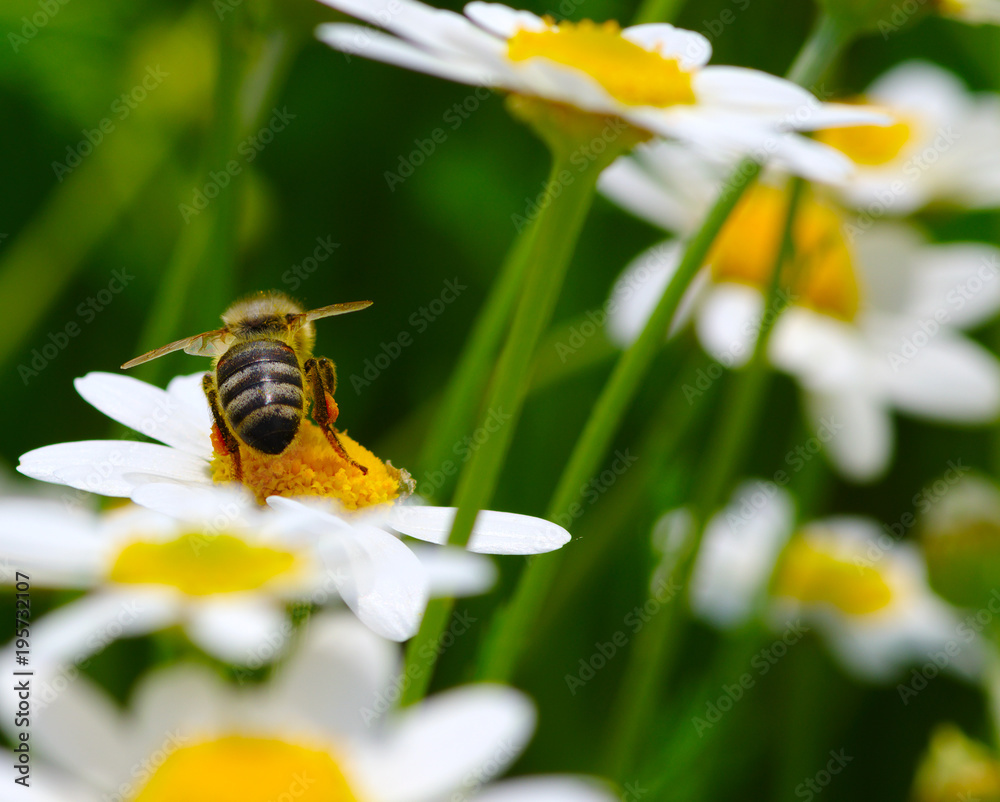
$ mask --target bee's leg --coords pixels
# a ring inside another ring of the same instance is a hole
[[[337,384],[334,364],[327,358],[311,358],[304,363],[304,369],[309,385],[312,398],[312,416],[323,431],[334,450],[345,460],[359,469],[363,474],[367,474],[367,468],[350,457],[339,440],[333,425],[340,413],[333,396]]]
[[[203,389],[209,404],[214,420],[214,425],[225,447],[234,460],[235,481],[242,481],[242,467],[238,440],[226,422],[219,405],[217,388],[211,373],[206,373],[203,379]]]

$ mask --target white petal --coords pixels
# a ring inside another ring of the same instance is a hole
[[[39,675],[35,677],[35,714],[31,729],[32,744],[46,758],[103,789],[115,789],[119,783],[129,778],[132,759],[131,734],[112,700],[86,678],[77,674],[71,679],[61,676],[59,684],[52,684],[49,677]],[[9,699],[13,694],[4,694]]]
[[[99,652],[115,640],[144,634],[169,626],[179,619],[179,605],[171,594],[137,588],[107,590],[85,596],[57,609],[35,622],[32,631],[32,659],[36,664],[52,670],[67,663],[78,663]]]
[[[357,55],[443,78],[472,85],[491,85],[486,79],[488,70],[485,66],[473,64],[463,60],[431,54],[401,39],[363,27],[347,24],[325,24],[316,29],[317,38],[334,48],[350,55]]]
[[[771,156],[780,168],[811,181],[833,184],[842,183],[850,177],[854,171],[854,165],[844,154],[826,145],[796,134],[787,134],[778,138]]]
[[[600,191],[620,207],[642,219],[668,231],[688,231],[688,222],[691,211],[683,206],[681,197],[674,194],[670,187],[666,187],[635,159],[628,157],[621,157],[601,173],[598,184]]]
[[[290,714],[315,723],[324,731],[331,733],[359,734],[369,732],[373,724],[391,707],[401,690],[392,683],[397,676],[399,657],[394,645],[376,635],[351,615],[343,612],[314,615],[301,634],[301,642],[278,671],[271,684],[276,703]]]
[[[751,287],[730,283],[717,284],[709,293],[696,316],[696,328],[702,345],[712,357],[727,367],[741,366],[747,363],[752,355],[760,327],[759,323],[763,311],[764,299],[759,291]]]
[[[594,779],[563,775],[532,776],[503,781],[491,785],[481,793],[475,795],[476,802],[615,802],[618,798],[605,783]]]
[[[709,521],[692,575],[691,604],[696,613],[722,629],[743,623],[753,612],[755,604],[772,575],[778,556],[792,532],[795,514],[791,496],[772,482],[756,481],[743,483],[734,492],[729,504]]]
[[[676,241],[659,244],[641,254],[629,264],[616,282],[609,299],[614,305],[608,307],[607,333],[610,340],[621,348],[626,348],[635,341],[646,326],[676,270],[682,254],[682,245]]]
[[[210,428],[205,427],[205,415],[193,415],[166,391],[128,376],[97,372],[92,372],[74,382],[77,391],[86,401],[109,417],[143,434],[187,453],[207,459],[211,458],[213,451],[210,438]],[[202,403],[207,408],[207,402],[202,396]]]
[[[256,667],[269,662],[282,654],[292,627],[279,600],[264,597],[259,593],[217,594],[193,605],[186,629],[192,640],[208,653],[232,664]]]
[[[524,695],[507,687],[486,684],[466,687],[437,695],[404,712],[384,742],[357,754],[362,778],[371,798],[384,802],[415,802],[419,800],[446,798],[463,787],[475,789],[512,762],[523,749],[533,731],[535,718],[532,705]]]
[[[38,480],[67,485],[82,490],[109,496],[127,497],[139,485],[153,478],[200,483],[211,482],[207,461],[170,447],[153,444],[124,441],[85,441],[57,444],[36,449],[23,455],[17,469],[22,473]]]
[[[543,20],[529,11],[515,10],[503,4],[478,0],[467,4],[463,10],[465,15],[479,26],[504,39],[508,39],[520,30],[535,31],[544,31],[549,27]]]
[[[471,551],[488,554],[522,555],[543,553],[555,550],[569,542],[570,534],[563,528],[549,521],[531,516],[495,511],[480,511],[467,547]],[[432,543],[445,544],[450,533],[456,510],[452,507],[439,507],[404,505],[396,505],[388,521],[391,527],[402,534]]]
[[[396,537],[376,527],[363,525],[339,532],[320,547],[340,594],[357,617],[378,634],[391,640],[402,641],[412,637],[419,627],[429,597],[429,581],[425,570],[414,553]]]
[[[452,547],[427,546],[420,544],[413,544],[410,548],[415,553],[427,572],[431,597],[461,597],[477,595],[487,592],[496,583],[497,571],[494,562],[487,556]]]
[[[961,118],[968,105],[968,92],[963,83],[952,73],[933,63],[921,60],[910,60],[899,64],[883,74],[866,90],[865,95],[895,111],[900,111],[915,115],[921,122],[926,120],[929,128],[933,129],[946,122],[954,123]]]
[[[709,66],[696,73],[693,80],[693,88],[700,102],[715,104],[728,108],[750,107],[775,116],[775,121],[779,121],[779,116],[790,113],[813,114],[822,104],[810,92],[787,80],[758,70],[739,67],[719,66]]]
[[[176,663],[164,668],[157,668],[143,677],[133,693],[130,706],[136,730],[133,736],[135,746],[146,758],[159,750],[171,752],[182,746],[193,745],[195,738],[212,732],[226,722],[235,695],[207,665]]]
[[[818,431],[822,427],[833,434],[825,444],[827,454],[841,473],[854,481],[869,482],[878,478],[888,467],[892,455],[894,436],[892,420],[884,403],[861,390],[851,390],[838,394],[823,395],[818,393],[807,393],[806,404],[810,419]]]
[[[951,243],[926,247],[917,255],[918,263],[910,265],[910,274],[913,285],[913,294],[909,307],[911,312],[921,318],[933,319],[960,327],[972,327],[988,321],[994,317],[1000,309],[1000,252],[994,247],[979,243]]]
[[[199,484],[195,485],[170,482],[149,482],[136,488],[131,495],[132,501],[146,508],[180,520],[211,525],[216,532],[229,526],[246,525],[259,518],[256,502],[251,493],[238,483],[232,482],[221,485]]]
[[[624,38],[664,57],[677,59],[682,69],[692,71],[705,65],[711,57],[712,49],[710,42],[704,35],[688,30],[678,28],[666,23],[647,23],[626,28],[621,32]]]
[[[907,351],[901,351],[906,361],[897,362],[888,374],[887,387],[894,404],[899,408],[921,416],[964,423],[986,423],[994,420],[1000,412],[1000,364],[992,353],[976,343],[942,328],[910,357]],[[910,332],[910,340],[915,343],[923,330],[916,327]]]
[[[16,570],[28,573],[35,587],[90,587],[102,577],[108,545],[99,537],[97,520],[91,513],[56,502],[40,499],[5,499],[0,502],[0,554],[4,563],[0,568],[0,583],[14,583]]]

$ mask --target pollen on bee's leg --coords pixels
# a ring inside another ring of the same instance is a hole
[[[366,467],[366,473],[339,454],[331,445],[321,428],[310,420],[304,418],[298,434],[285,452],[277,456],[271,456],[246,448],[241,449],[242,483],[253,492],[259,503],[263,504],[268,496],[316,496],[334,499],[347,509],[352,510],[390,502],[412,492],[414,484],[408,473],[381,461],[371,452],[341,431],[337,434],[350,460]],[[233,456],[219,448],[221,444],[213,438],[215,453],[211,465],[213,480],[220,482],[236,479]]]
[[[326,393],[325,396],[327,410],[329,418],[329,422],[331,425],[336,422],[339,415],[339,408],[334,398],[330,394]]]

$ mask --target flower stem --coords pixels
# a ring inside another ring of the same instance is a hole
[[[751,360],[745,369],[735,377],[720,415],[720,423],[707,447],[703,465],[706,473],[700,482],[693,503],[694,522],[692,533],[671,573],[676,584],[683,588],[689,587],[692,568],[708,518],[722,503],[755,432],[754,424],[764,397],[770,375],[767,359],[768,346],[780,308],[780,291],[790,276],[785,267],[793,253],[793,227],[803,185],[801,179],[793,179],[779,248],[775,258],[764,314]],[[670,671],[680,634],[682,621],[676,604],[664,608],[637,636],[621,687],[620,701],[612,708],[618,713],[610,730],[609,746],[612,770],[620,777],[630,769],[642,734],[655,706],[657,686]]]
[[[833,62],[852,37],[851,32],[847,31],[827,14],[820,15],[809,37],[786,74],[787,79],[805,87],[810,87],[818,81]]]
[[[704,262],[711,244],[746,187],[759,172],[760,165],[747,159],[737,169],[700,229],[690,242],[682,260],[646,326],[638,338],[621,357],[599,398],[563,472],[547,512],[549,520],[556,520],[575,501],[578,490],[596,469],[664,339],[665,334],[689,282]],[[508,606],[497,614],[478,663],[478,678],[505,682],[510,678],[525,642],[524,634],[543,602],[564,558],[562,551],[534,557],[522,575],[515,593]]]
[[[598,174],[611,159],[587,161],[582,169],[571,160],[579,152],[567,145],[560,147],[551,142],[554,159],[533,233],[524,244],[524,280],[508,339],[501,353],[490,389],[484,419],[495,413],[505,422],[473,455],[461,475],[455,496],[457,511],[448,543],[463,546],[467,544],[477,515],[491,500],[526,393],[532,359],[539,339],[551,319],[570,259],[594,194]],[[401,699],[403,704],[410,704],[421,699],[431,678],[438,651],[437,644],[453,606],[452,599],[435,599],[430,602],[419,631],[407,649],[407,676],[414,678]]]
[[[420,468],[418,476],[426,476],[429,472],[438,470],[454,456],[453,447],[468,429],[481,399],[504,332],[510,318],[528,263],[527,257],[538,222],[537,218],[530,225],[522,229],[510,249],[487,299],[481,310],[439,407],[419,462]]]
[[[683,4],[685,0],[643,0],[634,18],[633,24],[640,24],[672,21]]]

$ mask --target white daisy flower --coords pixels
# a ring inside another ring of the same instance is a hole
[[[776,138],[776,132],[883,121],[875,111],[821,103],[809,92],[788,81],[759,71],[737,67],[707,66],[712,46],[703,35],[664,24],[646,24],[621,29],[615,22],[558,22],[496,3],[472,2],[465,6],[464,15],[437,9],[412,0],[321,0],[326,4],[396,35],[350,24],[327,24],[319,27],[317,36],[335,49],[468,84],[487,86],[577,109],[589,114],[619,117],[641,131],[683,141],[708,152],[742,153],[757,149],[818,153],[822,147],[799,138]],[[835,171],[844,172],[850,164],[826,151],[825,160]]]
[[[523,694],[500,685],[473,685],[442,693],[404,711],[378,716],[373,712],[398,678],[397,651],[349,618],[322,615],[305,630],[299,647],[266,685],[235,689],[201,666],[180,665],[152,673],[141,682],[126,713],[84,677],[67,686],[32,721],[32,747],[45,762],[61,770],[64,790],[69,778],[76,784],[71,795],[62,795],[39,766],[35,778],[51,800],[86,802],[115,798],[139,802],[182,799],[191,802],[265,802],[283,799],[354,802],[429,802],[464,799],[486,802],[610,802],[614,799],[598,782],[571,776],[545,776],[493,782],[523,750],[536,724],[533,706]]]
[[[846,154],[857,167],[847,178],[840,194],[845,203],[876,217],[887,215],[905,215],[929,204],[940,203],[966,208],[991,208],[1000,205],[1000,154],[995,146],[1000,136],[1000,96],[993,93],[970,94],[960,79],[952,73],[927,61],[911,61],[898,65],[875,81],[864,94],[864,100],[878,106],[893,116],[893,124],[884,126],[855,126],[819,131],[816,139]]]
[[[1000,24],[1000,0],[936,0],[935,7],[940,14],[971,24]]]
[[[1000,365],[994,355],[961,332],[990,320],[1000,308],[1000,250],[980,243],[928,244],[916,229],[897,223],[879,223],[855,237],[840,209],[814,193],[805,194],[800,204],[794,237],[797,261],[795,286],[779,299],[781,309],[763,309],[787,204],[787,192],[762,183],[749,190],[718,237],[702,271],[691,286],[674,323],[675,329],[692,317],[703,348],[724,366],[737,368],[750,358],[764,315],[779,315],[768,352],[773,365],[795,377],[804,391],[806,409],[834,464],[845,476],[858,481],[873,480],[888,467],[893,449],[892,409],[924,418],[967,425],[992,422],[1000,411]],[[633,292],[615,294],[609,310],[608,333],[623,348],[638,337],[681,259],[680,243],[657,245],[630,264],[616,286],[633,287]],[[643,194],[632,194],[630,208],[657,224],[684,218],[680,190],[659,191],[656,177],[650,178]]]
[[[914,545],[896,540],[869,518],[837,517],[814,521],[796,530],[791,495],[771,482],[757,481],[738,487],[729,504],[709,521],[693,575],[691,602],[696,614],[723,628],[739,624],[754,614],[763,614],[777,632],[800,622],[820,632],[842,664],[855,676],[869,681],[889,681],[907,666],[923,664],[939,653],[948,655],[947,666],[968,677],[980,669],[981,645],[964,630],[958,613],[929,589],[923,557]]]
[[[397,537],[367,520],[349,522],[288,499],[276,510],[261,510],[241,493],[215,491],[198,496],[173,492],[170,486],[145,485],[138,494],[153,492],[171,500],[172,518],[136,505],[103,514],[67,508],[57,502],[30,499],[0,500],[0,552],[38,588],[86,589],[92,592],[35,622],[32,634],[32,660],[42,664],[80,663],[115,639],[180,625],[197,646],[227,662],[257,667],[280,653],[292,629],[285,607],[294,602],[321,605],[339,596],[371,630],[391,640],[405,640],[417,632],[429,595],[450,596],[485,592],[496,578],[489,559],[457,548],[412,550]],[[3,582],[14,583],[14,573]]]
[[[127,376],[95,372],[75,381],[75,387],[84,399],[113,419],[164,444],[129,441],[83,441],[45,446],[22,455],[18,471],[33,478],[107,496],[132,498],[137,504],[171,514],[177,504],[195,505],[209,519],[219,512],[218,482],[228,478],[227,467],[213,451],[211,415],[201,388],[201,374],[174,378],[165,391]],[[383,527],[426,542],[445,544],[455,509],[402,503],[395,494],[399,484],[372,454],[364,450],[368,474],[343,474],[344,461],[337,457],[321,434],[310,442],[312,430],[306,424],[304,437],[292,443],[290,453],[300,448],[305,457],[281,457],[282,463],[262,461],[259,479],[267,484],[252,487],[259,500],[263,494],[272,508],[288,501],[277,496],[297,496],[325,516],[331,528],[363,524]],[[481,511],[467,549],[486,554],[537,554],[557,549],[570,540],[570,534],[560,526],[532,516],[492,511]],[[357,454],[363,448],[341,431],[338,435],[350,453]],[[247,463],[244,459],[244,478],[248,481]],[[324,469],[328,461],[337,468]]]

